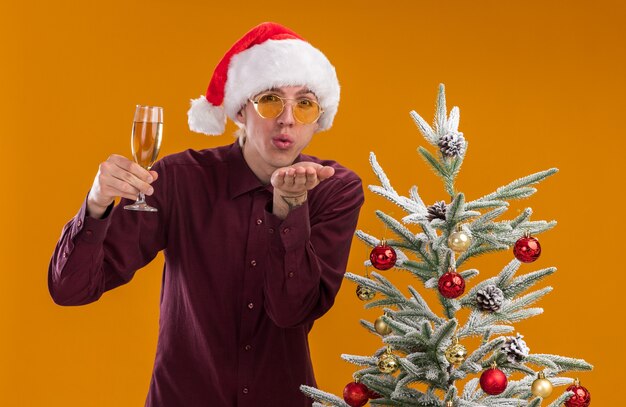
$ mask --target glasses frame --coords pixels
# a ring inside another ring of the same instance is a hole
[[[274,93],[269,92],[263,93],[257,96],[253,99],[249,98],[248,100],[253,104],[255,110],[260,117],[266,119],[274,119],[280,116],[284,111],[286,105],[286,101],[297,101],[305,99],[317,105],[319,112],[318,116],[313,121],[309,123],[303,122],[296,116],[295,112],[292,107],[292,113],[294,118],[298,123],[303,124],[312,124],[316,123],[324,112],[319,102],[309,98],[303,97],[296,99],[290,98],[286,98]],[[281,100],[282,106],[280,112],[274,117],[266,117],[262,115],[259,111],[258,107],[259,99],[268,95],[272,95]]]

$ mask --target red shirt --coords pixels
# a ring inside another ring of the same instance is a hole
[[[309,191],[307,203],[292,210],[284,221],[271,214],[272,188],[262,184],[246,164],[239,146],[235,144],[199,151],[190,150],[163,158],[153,168],[160,176],[153,184],[155,192],[147,201],[159,209],[155,214],[123,210],[124,200],[103,219],[85,217],[86,201],[75,217],[66,224],[51,260],[49,271],[49,290],[55,302],[62,305],[82,305],[98,300],[104,292],[129,282],[136,271],[152,260],[160,250],[164,250],[165,263],[161,296],[158,345],[146,407],[310,406],[313,402],[299,391],[300,384],[315,386],[307,336],[315,320],[329,310],[341,285],[363,195],[361,180],[351,171],[332,161],[325,161],[301,154],[297,161],[310,161],[334,167],[336,174]]]

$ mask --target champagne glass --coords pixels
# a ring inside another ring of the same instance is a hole
[[[136,163],[146,170],[150,170],[156,159],[160,149],[162,137],[163,117],[163,107],[137,105],[135,112],[131,140],[132,155]],[[140,192],[138,199],[134,204],[124,206],[124,209],[138,211],[157,212],[157,208],[151,207],[146,203],[144,194]]]

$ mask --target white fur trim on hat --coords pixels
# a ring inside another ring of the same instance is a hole
[[[236,115],[245,104],[248,99],[263,91],[284,86],[305,86],[315,94],[324,112],[319,120],[319,131],[330,128],[338,108],[340,89],[335,70],[323,53],[305,41],[294,39],[284,39],[282,40],[268,40],[252,47],[233,56],[228,68],[228,77],[225,85],[224,108],[225,114],[237,123]]]
[[[198,98],[191,100],[191,107],[188,111],[188,120],[189,128],[193,131],[209,135],[220,135],[224,133],[225,127],[226,117],[222,106],[213,106],[203,95]]]

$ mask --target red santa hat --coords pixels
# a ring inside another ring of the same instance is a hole
[[[219,135],[224,132],[226,117],[241,125],[235,116],[251,97],[268,89],[285,86],[305,86],[317,96],[320,105],[324,111],[318,122],[320,131],[331,127],[339,103],[340,89],[335,70],[323,53],[311,45],[293,31],[276,23],[263,23],[252,29],[233,45],[216,67],[205,95],[191,101],[191,107],[188,112],[188,122],[191,130],[209,135]]]

